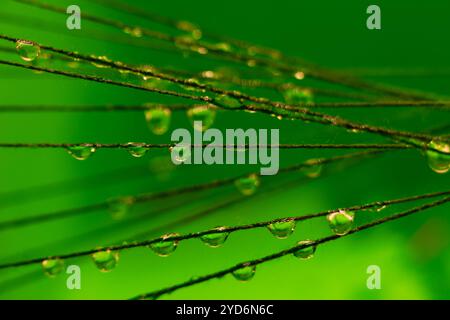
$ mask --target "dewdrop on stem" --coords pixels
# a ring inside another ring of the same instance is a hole
[[[40,49],[39,45],[31,41],[25,40],[17,40],[16,45],[16,49],[21,59],[27,62],[31,62],[38,58],[40,54],[41,49]]]

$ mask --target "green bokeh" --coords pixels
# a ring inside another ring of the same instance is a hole
[[[373,1],[236,1],[133,1],[135,5],[164,16],[194,21],[211,32],[275,48],[324,66],[337,69],[380,68],[450,70],[448,33],[450,4],[443,1],[375,1],[382,7],[382,31],[368,31],[365,25],[367,6]],[[438,175],[429,169],[422,154],[414,150],[393,152],[312,180],[289,185],[194,220],[186,219],[207,208],[240,196],[232,186],[136,206],[131,214],[155,213],[137,223],[113,222],[107,212],[101,211],[66,219],[0,232],[0,263],[70,252],[119,242],[140,235],[140,240],[171,232],[187,233],[225,225],[245,224],[278,217],[311,213],[334,208],[449,189],[449,175]],[[450,220],[447,205],[319,247],[314,258],[306,261],[288,257],[259,266],[253,279],[247,283],[239,283],[230,276],[181,290],[164,298],[179,299],[450,299]],[[134,159],[123,150],[100,150],[87,161],[76,161],[62,150],[0,149],[0,192],[1,222],[100,202],[115,196],[165,190],[232,176],[257,169],[249,166],[170,166],[168,150],[150,151],[144,158]],[[325,219],[298,224],[294,234],[286,240],[275,239],[267,230],[261,229],[232,234],[222,248],[212,249],[197,240],[183,241],[171,257],[159,258],[148,247],[122,251],[117,269],[110,273],[99,273],[90,258],[73,259],[66,264],[80,264],[82,272],[82,290],[67,290],[65,274],[53,279],[46,278],[38,265],[0,271],[0,299],[123,299],[180,282],[290,247],[300,240],[317,238],[329,234]],[[115,39],[127,39],[124,33],[82,20],[82,31],[70,31],[65,28],[65,17],[11,1],[3,0],[1,4],[0,33],[84,53],[103,55],[120,61],[198,71],[228,64],[193,56],[188,57],[92,39],[92,33],[106,34]],[[0,113],[0,142],[170,142],[170,131],[163,136],[153,136],[147,127],[142,113]],[[0,66],[0,105],[91,105],[114,104],[134,105],[148,102],[179,103],[184,101],[150,93]],[[217,114],[216,128],[280,128],[281,143],[357,143],[386,141],[373,135],[348,133],[343,130],[273,118],[257,114],[231,112]],[[446,110],[352,109],[330,112],[358,121],[405,130],[424,131],[448,123],[450,114]],[[449,95],[448,75],[373,77],[374,81],[431,92],[445,97]],[[79,0],[81,11],[168,31],[152,23],[85,1]],[[333,156],[346,151],[287,150],[280,153],[282,167],[312,158]],[[368,290],[366,268],[376,264],[382,269],[382,290]],[[356,216],[357,223],[389,214],[406,207],[400,206],[382,212]],[[184,113],[174,113],[171,128],[191,127]],[[282,183],[288,178],[281,176],[263,178],[261,190]],[[0,59],[21,62],[17,55],[0,51]],[[158,175],[152,167],[167,168],[167,175]],[[54,1],[58,6],[67,6],[74,1]],[[87,73],[109,72],[87,67]],[[13,44],[1,40],[0,46],[14,48]],[[110,175],[96,176],[112,170],[118,171]],[[50,67],[68,68],[57,62]],[[128,80],[115,73],[117,80]],[[290,179],[301,178],[297,172]],[[72,182],[59,185],[60,180]]]

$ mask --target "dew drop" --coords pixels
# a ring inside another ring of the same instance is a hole
[[[321,159],[309,159],[304,163],[305,165],[300,168],[300,172],[304,174],[306,177],[311,178],[317,178],[321,175],[323,168],[323,164],[321,163]]]
[[[260,184],[260,181],[258,175],[254,174],[252,174],[247,177],[242,178],[235,181],[235,184],[237,188],[243,195],[247,195],[248,196],[254,194],[257,190]]]
[[[250,280],[254,277],[256,270],[256,266],[248,265],[243,265],[245,266],[232,272],[232,274],[234,277],[236,279],[240,281],[246,281]]]
[[[296,244],[299,246],[310,245],[307,247],[301,248],[293,252],[293,255],[298,258],[305,260],[312,258],[314,256],[316,249],[317,245],[311,245],[315,242],[314,241],[308,240],[302,240],[304,241],[300,241]]]
[[[153,133],[157,135],[162,135],[167,132],[169,128],[171,119],[171,113],[170,109],[162,107],[156,107],[145,111],[145,118],[147,122],[148,126]]]
[[[135,198],[131,196],[123,196],[125,197],[121,197],[110,199],[108,202],[108,209],[113,219],[118,220],[122,219],[127,215],[129,211],[131,206],[135,203]]]
[[[133,157],[138,158],[143,157],[146,153],[148,150],[145,143],[141,143],[129,142],[127,145],[127,149],[128,151]]]
[[[68,153],[74,158],[78,160],[85,160],[91,156],[96,150],[96,149],[93,145],[89,144],[82,144],[80,145],[73,146],[67,147],[67,149]]]
[[[158,255],[162,257],[166,257],[173,253],[176,249],[178,245],[178,240],[168,240],[168,239],[179,236],[179,234],[175,233],[171,233],[161,236],[161,241],[150,244],[149,247],[151,249]]]
[[[112,250],[108,249],[107,250],[99,251],[91,255],[94,262],[98,269],[102,272],[109,272],[113,270],[116,266],[119,259],[119,255],[118,252],[113,252]]]
[[[447,173],[450,169],[450,145],[444,142],[438,141],[431,141],[428,145],[428,150],[426,150],[426,155],[428,162],[429,167],[435,172],[441,174]],[[444,153],[437,152],[431,149],[439,150]]]
[[[217,105],[227,108],[235,109],[236,108],[240,108],[241,106],[241,102],[237,99],[234,98],[227,95],[218,95],[214,100]]]
[[[336,235],[340,235],[341,236],[346,234],[352,229],[354,220],[354,213],[349,211],[340,210],[332,213],[327,216],[327,218],[328,222],[331,229]]]
[[[200,131],[204,131],[211,127],[214,122],[216,114],[215,106],[210,105],[198,105],[200,106],[195,106],[188,110],[187,114],[189,118],[192,122],[195,130]],[[197,122],[201,122],[200,124]]]
[[[295,229],[296,225],[296,221],[293,219],[285,219],[287,220],[279,221],[275,222],[268,225],[268,229],[276,238],[281,239],[285,239],[293,233]]]
[[[312,103],[313,101],[313,95],[311,90],[294,87],[295,88],[290,88],[286,90],[283,94],[285,99],[287,103],[296,104],[305,104]]]
[[[224,227],[218,227],[213,230],[216,230],[217,232],[212,233],[204,235],[200,237],[201,241],[210,247],[215,248],[222,246],[227,239],[229,235],[229,232],[224,231],[228,228]]]
[[[53,258],[49,259],[43,260],[41,264],[44,272],[47,276],[51,277],[55,277],[56,275],[61,273],[64,269],[64,262],[62,259],[58,258]]]
[[[171,157],[172,159],[175,164],[181,164],[187,161],[191,156],[191,150],[190,146],[177,145],[169,148],[170,154],[171,152]]]
[[[179,21],[176,25],[176,27],[180,30],[190,33],[193,39],[197,40],[201,39],[202,35],[202,32],[200,28],[194,24],[188,21]]]
[[[25,40],[18,40],[16,43],[16,49],[21,59],[27,62],[29,62],[33,61],[37,58],[39,57],[41,49],[40,48],[37,44],[31,41]]]

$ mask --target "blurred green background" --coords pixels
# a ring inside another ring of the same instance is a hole
[[[279,49],[288,55],[300,57],[322,66],[342,70],[432,70],[424,75],[366,76],[371,80],[433,93],[445,97],[449,95],[450,46],[448,40],[450,3],[438,0],[422,1],[273,1],[178,1],[134,1],[132,5],[172,18],[193,21],[211,32]],[[390,152],[382,156],[344,167],[335,166],[318,178],[309,180],[298,173],[263,178],[259,194],[233,206],[193,219],[202,211],[240,196],[233,186],[147,203],[134,207],[128,219],[113,221],[106,210],[56,221],[0,231],[0,263],[71,252],[134,239],[149,239],[168,232],[188,233],[225,225],[229,226],[365,203],[449,189],[449,177],[431,172],[421,152],[410,150]],[[253,279],[241,284],[230,276],[181,290],[164,298],[173,299],[450,299],[450,221],[448,205],[321,246],[312,260],[304,261],[287,257],[259,266]],[[259,170],[259,166],[172,166],[167,149],[151,151],[144,157],[136,160],[123,150],[99,150],[87,161],[76,161],[61,149],[0,149],[0,222],[97,203],[115,196],[167,190]],[[265,229],[233,233],[222,248],[210,249],[197,240],[182,241],[176,252],[168,258],[157,257],[148,247],[122,251],[117,268],[109,273],[99,273],[89,257],[66,261],[82,267],[82,290],[67,290],[65,274],[52,279],[46,277],[38,265],[0,270],[0,299],[124,299],[161,288],[287,248],[306,238],[314,239],[330,234],[325,218],[298,224],[296,232],[286,240],[277,240]],[[114,60],[186,70],[199,71],[234,65],[193,55],[186,56],[116,42],[121,40],[139,42],[120,31],[82,20],[82,31],[68,31],[65,26],[65,16],[5,0],[0,3],[0,33],[88,54],[105,55]],[[0,142],[77,142],[125,143],[131,141],[169,143],[172,129],[191,126],[184,112],[174,113],[170,132],[157,137],[148,130],[142,112],[76,113],[1,113],[0,117]],[[153,94],[9,67],[0,66],[0,105],[93,105],[112,104],[135,105],[149,102],[178,103],[185,101]],[[264,115],[235,112],[218,112],[214,128],[280,128],[281,143],[369,143],[386,141],[374,135],[349,133],[345,130],[272,118]],[[447,124],[450,118],[447,110],[379,109],[324,110],[353,120],[386,127],[422,132]],[[95,3],[79,0],[82,11],[162,31],[169,29]],[[287,150],[280,153],[281,167],[314,158],[332,156],[351,151]],[[379,4],[382,11],[382,31],[369,31],[366,27],[366,7],[371,4]],[[368,265],[380,265],[382,274],[382,290],[369,290],[366,286]],[[360,223],[392,213],[408,206],[397,206],[378,213],[362,213],[355,219]],[[111,76],[124,82],[129,79],[111,71],[82,66],[74,71]],[[22,63],[18,55],[1,51],[0,59]],[[70,70],[65,64],[53,60],[48,67]],[[48,1],[66,8],[74,1]],[[0,41],[1,48],[15,48],[12,43]],[[94,35],[108,36],[110,40],[93,39]]]

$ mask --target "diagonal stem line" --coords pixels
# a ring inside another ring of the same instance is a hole
[[[422,205],[397,214],[368,223],[353,229],[345,235],[341,236],[337,235],[333,235],[318,239],[309,244],[298,245],[293,247],[264,257],[257,259],[241,263],[229,268],[203,276],[169,287],[159,290],[139,295],[133,298],[133,300],[142,299],[156,299],[165,294],[172,293],[180,289],[188,287],[211,280],[211,279],[220,278],[244,267],[251,266],[256,266],[270,261],[275,260],[305,248],[316,246],[336,240],[377,226],[385,223],[409,216],[444,204],[450,201],[450,197],[446,197],[443,199]]]

